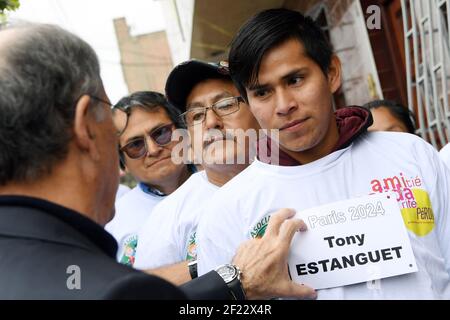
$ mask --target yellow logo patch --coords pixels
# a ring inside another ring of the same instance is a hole
[[[434,215],[431,203],[428,194],[425,190],[413,188],[411,190],[413,194],[416,203],[415,207],[411,208],[405,208],[401,209],[402,215],[406,228],[411,231],[418,236],[425,236],[433,230],[435,226]]]

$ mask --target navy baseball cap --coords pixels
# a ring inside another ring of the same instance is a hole
[[[183,113],[186,111],[186,100],[195,85],[207,79],[227,79],[232,80],[229,74],[228,61],[221,61],[217,63],[210,63],[197,60],[189,60],[178,65],[171,71],[166,82],[165,93],[168,101]]]

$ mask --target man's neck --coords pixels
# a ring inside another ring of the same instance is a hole
[[[95,220],[93,204],[89,204],[87,200],[90,197],[83,195],[82,191],[87,189],[81,185],[76,184],[80,188],[74,187],[74,182],[68,183],[60,183],[53,178],[43,178],[36,182],[18,183],[12,182],[0,187],[0,195],[11,195],[26,196],[45,200],[65,207],[73,210],[93,220]]]
[[[209,182],[219,187],[221,187],[234,177],[245,169],[250,164],[242,164],[238,165],[234,164],[227,164],[229,165],[224,164],[224,165],[213,166],[209,167],[208,166],[204,166],[205,171]]]
[[[98,173],[94,165],[79,153],[74,155],[70,146],[69,152],[66,158],[53,166],[51,172],[47,175],[31,181],[10,182],[0,187],[0,195],[16,195],[27,196],[45,200],[73,210],[83,215],[101,225],[107,224],[113,213],[114,205],[114,194],[110,194],[110,190],[114,187],[110,184],[102,183],[103,179]]]

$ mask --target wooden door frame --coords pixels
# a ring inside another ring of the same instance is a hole
[[[387,41],[386,45],[389,53],[389,60],[394,72],[394,75],[399,97],[398,98],[402,104],[407,105],[406,70],[404,55],[404,44],[399,44],[394,33],[397,29],[393,25],[392,17],[387,9],[391,5],[395,5],[400,4],[400,0],[360,0],[361,6],[366,19],[367,19],[366,11],[368,6],[377,4],[381,11],[381,25],[383,34]],[[403,30],[399,30],[402,32],[400,39],[403,37]],[[372,50],[374,49],[372,41],[371,40]],[[372,30],[368,30],[369,34]],[[375,61],[377,66],[379,64]]]

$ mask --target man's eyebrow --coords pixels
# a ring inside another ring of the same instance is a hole
[[[281,77],[282,80],[285,81],[294,76],[299,74],[304,73],[309,69],[305,67],[303,68],[301,68],[295,69],[286,74]],[[260,90],[264,90],[270,87],[270,85],[268,84],[264,84],[256,83],[254,84],[250,84],[247,88],[247,90],[252,91]]]
[[[129,138],[127,138],[124,144],[125,145],[126,145],[131,142],[137,140],[141,138],[143,138],[143,136],[141,135],[136,135],[134,136],[133,136]]]
[[[227,91],[222,91],[222,92],[214,96],[212,100],[213,102],[214,103],[220,100],[227,98],[233,97],[233,94]]]
[[[157,128],[162,126],[165,124],[162,122],[152,127],[152,128],[142,135],[141,133],[140,135],[138,134],[134,135],[126,139],[125,144],[127,144],[133,141],[144,137],[146,134],[151,132]]]
[[[252,84],[246,89],[250,91],[262,90],[266,89],[270,86],[267,84],[263,84],[255,83],[257,84]]]
[[[233,97],[233,94],[227,91],[223,91],[219,93],[212,98],[213,103],[214,103],[222,99],[227,98]],[[206,107],[202,104],[198,102],[194,102],[188,105],[187,104],[187,109],[194,108],[202,108]]]
[[[282,77],[282,78],[284,81],[289,79],[293,77],[294,76],[298,75],[307,71],[307,68],[301,68],[293,70],[287,74],[283,76]]]
[[[186,107],[187,109],[194,108],[201,108],[204,106],[200,103],[198,102],[194,102],[192,103],[187,105]]]

